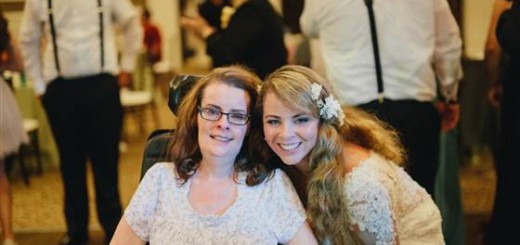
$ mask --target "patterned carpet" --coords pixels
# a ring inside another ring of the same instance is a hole
[[[488,154],[483,154],[478,162],[469,163],[461,167],[459,171],[460,177],[460,183],[462,194],[462,201],[465,214],[489,214],[493,207],[494,197],[494,193],[496,186],[496,176],[492,159]]]
[[[61,176],[57,167],[48,168],[41,176],[36,175],[32,175],[30,180],[31,182],[29,186],[25,185],[17,173],[13,171],[13,205],[14,203],[13,218],[15,232],[64,231],[65,227],[63,215],[63,188],[61,180]],[[142,152],[147,133],[142,136],[138,135],[136,131],[129,136],[126,132],[126,138],[128,145],[128,149],[122,153],[119,167],[120,177],[120,192],[122,203],[126,206],[137,185],[139,180]],[[89,171],[89,183],[90,211],[91,228],[95,230],[100,228],[96,220],[94,188],[90,170]]]

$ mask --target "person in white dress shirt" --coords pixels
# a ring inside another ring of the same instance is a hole
[[[425,1],[405,0],[390,1],[354,0],[328,0],[324,1],[306,1],[300,20],[302,31],[306,36],[319,39],[325,65],[327,77],[332,81],[341,102],[362,108],[375,114],[381,119],[397,129],[408,155],[407,172],[433,196],[435,179],[439,163],[439,140],[441,129],[448,131],[457,125],[459,114],[459,106],[457,102],[457,93],[458,83],[462,77],[461,60],[462,47],[459,29],[446,0],[429,0]],[[367,3],[371,3],[374,15],[375,30],[381,70],[381,85],[379,90],[376,72],[375,50],[373,46]],[[437,79],[439,83],[439,89],[443,98],[437,109],[433,103],[437,96]]]
[[[110,240],[122,214],[122,210],[118,188],[118,147],[121,131],[123,111],[119,95],[119,87],[129,85],[135,60],[142,46],[142,32],[138,14],[130,0],[26,0],[20,34],[20,44],[24,60],[25,70],[44,106],[57,144],[60,156],[60,168],[64,185],[65,203],[65,213],[67,233],[60,242],[64,244],[85,244],[88,238],[89,203],[86,178],[87,160],[90,160],[94,178],[98,217],[105,234],[105,240]],[[118,62],[118,51],[116,47],[116,34],[114,28],[117,24],[123,36],[120,62]],[[42,47],[42,40],[46,41]]]
[[[357,108],[340,105],[328,81],[309,68],[294,65],[283,67],[271,74],[264,83],[260,92],[255,113],[263,125],[263,131],[254,131],[253,140],[259,161],[282,167],[289,175],[305,204],[311,225],[320,244],[443,244],[443,238],[440,212],[430,195],[403,170],[403,150],[397,137],[397,133],[373,116]]]

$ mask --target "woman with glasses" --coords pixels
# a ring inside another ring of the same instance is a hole
[[[269,169],[264,166],[250,161],[252,150],[248,147],[247,140],[250,130],[256,130],[250,119],[250,114],[256,102],[260,81],[257,76],[241,67],[233,66],[215,69],[196,83],[179,107],[176,131],[170,150],[171,162],[158,163],[148,170],[132,199],[117,229],[111,244],[144,244],[147,240],[152,244],[294,244],[317,244],[306,219],[305,211],[289,179],[282,171]]]

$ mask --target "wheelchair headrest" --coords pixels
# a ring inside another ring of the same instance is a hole
[[[176,115],[178,107],[187,93],[193,86],[201,77],[201,76],[185,74],[179,74],[172,79],[169,84],[169,96],[168,105],[173,114]]]

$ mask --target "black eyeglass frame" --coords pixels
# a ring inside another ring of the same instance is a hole
[[[206,107],[198,106],[198,111],[202,119],[209,121],[217,121],[221,119],[222,115],[225,115],[227,119],[227,121],[231,124],[241,126],[247,125],[251,117],[252,116],[248,113],[246,114],[235,112],[230,112],[226,113],[221,111],[218,109],[214,108],[210,108]],[[245,122],[242,124],[235,123],[231,121],[230,120],[229,115],[233,115],[231,114],[237,114],[245,116],[246,118]],[[211,119],[207,118],[203,115],[203,111],[206,110],[213,110],[219,113],[218,117],[215,119]]]

